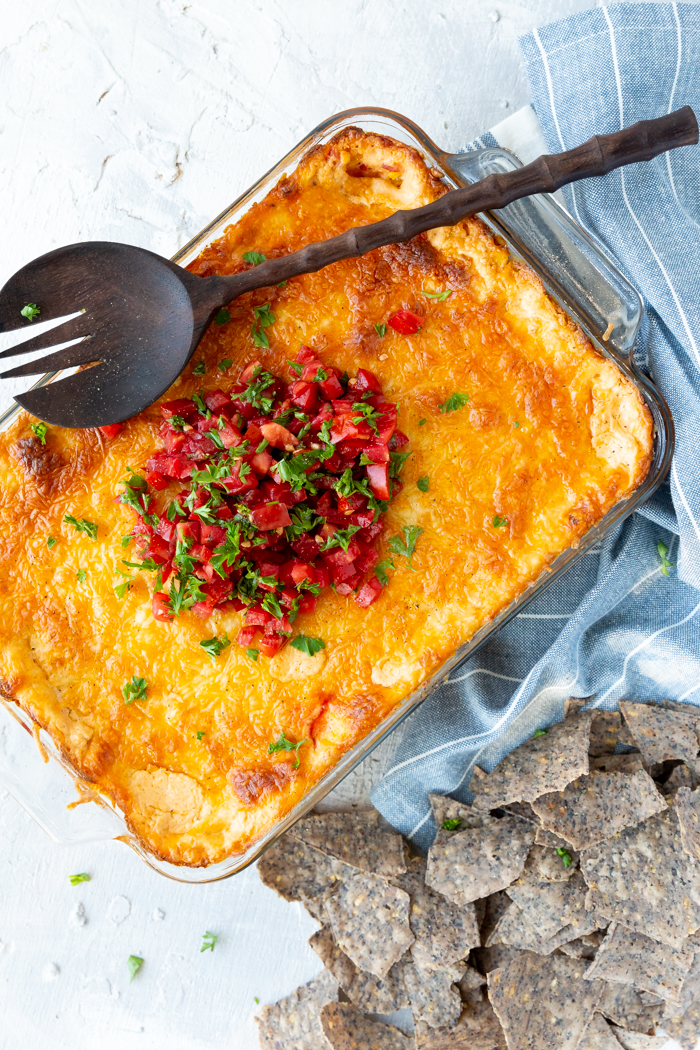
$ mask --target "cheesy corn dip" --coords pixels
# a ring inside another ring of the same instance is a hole
[[[287,813],[334,764],[455,650],[527,588],[553,560],[642,482],[650,463],[653,424],[638,392],[547,295],[537,277],[499,245],[479,218],[235,299],[213,322],[187,368],[161,401],[119,427],[80,431],[41,426],[22,412],[0,439],[0,691],[47,731],[78,776],[115,802],[145,849],[174,864],[205,866],[245,850]],[[188,268],[199,275],[230,274],[405,208],[425,205],[446,191],[413,149],[387,138],[349,128],[316,149]],[[278,385],[270,410],[249,418],[250,388],[266,374]],[[296,455],[316,452],[295,488]],[[295,501],[301,493],[310,517],[300,525]],[[342,415],[359,430],[354,436],[336,422]],[[209,433],[205,457],[194,447]],[[235,536],[240,551],[221,550]],[[334,417],[321,434],[323,412]]]

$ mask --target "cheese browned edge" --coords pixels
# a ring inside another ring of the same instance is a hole
[[[253,663],[235,643],[213,662],[198,643],[215,634],[235,638],[243,616],[219,610],[205,624],[188,612],[170,625],[152,619],[146,574],[140,573],[122,601],[114,594],[124,553],[118,538],[131,530],[132,514],[113,500],[128,466],[141,467],[157,445],[158,405],[130,420],[111,443],[97,430],[71,431],[50,427],[45,446],[29,430],[30,417],[22,412],[0,440],[0,689],[47,731],[75,772],[118,804],[143,847],[174,864],[205,866],[242,852],[276,824],[336,762],[459,647],[537,579],[552,561],[641,483],[650,465],[653,425],[640,395],[612,361],[599,354],[526,266],[512,259],[479,219],[473,219],[241,298],[230,304],[231,321],[208,330],[193,360],[208,366],[202,380],[188,368],[163,399],[232,384],[250,359],[289,379],[287,361],[303,343],[351,375],[361,366],[377,372],[387,396],[400,403],[399,427],[410,437],[412,453],[402,475],[404,487],[390,506],[379,552],[386,558],[388,539],[407,524],[422,527],[411,569],[402,557],[381,597],[367,611],[330,591],[321,597],[316,613],[299,616],[294,631],[324,638],[327,649],[311,658],[287,646],[274,658]],[[435,199],[446,190],[414,150],[391,139],[350,128],[316,148],[189,267],[201,276],[241,271],[243,252],[255,250],[274,257],[355,226]],[[424,317],[423,330],[409,337],[374,330],[402,307]],[[268,301],[275,316],[268,350],[252,347],[252,308]],[[148,680],[148,699],[125,706],[121,688],[134,673]],[[308,739],[295,770],[290,753],[267,754],[283,730],[291,740]],[[66,513],[98,524],[96,542],[62,522]],[[439,409],[455,391],[469,395],[467,406],[450,414]],[[449,289],[443,302],[422,295]],[[234,362],[223,374],[216,367],[223,358]],[[427,494],[415,482],[428,475]]]

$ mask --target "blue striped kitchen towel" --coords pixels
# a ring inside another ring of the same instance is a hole
[[[396,751],[385,778],[373,791],[373,801],[390,822],[422,848],[429,846],[435,831],[427,796],[431,790],[470,800],[468,788],[474,763],[489,769],[536,728],[560,719],[565,697],[595,695],[594,705],[613,709],[620,698],[667,698],[700,705],[700,338],[700,147],[691,147],[563,189],[567,209],[605,248],[644,296],[647,313],[635,351],[672,408],[678,441],[670,478],[657,494],[502,630],[491,643],[453,673],[396,735]],[[689,4],[622,4],[590,10],[532,32],[520,40],[535,106],[550,152],[566,150],[592,136],[690,104],[700,116],[700,7]],[[674,567],[665,577],[656,551],[659,539],[667,544]]]

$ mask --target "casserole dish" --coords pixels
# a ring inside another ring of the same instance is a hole
[[[511,255],[527,263],[543,281],[548,292],[575,321],[603,355],[611,358],[647,406],[655,430],[650,466],[640,484],[580,537],[577,549],[570,547],[559,554],[527,589],[439,665],[420,686],[398,702],[381,721],[347,751],[316,783],[249,848],[203,869],[177,867],[148,853],[139,839],[122,824],[120,838],[130,843],[155,869],[184,881],[209,881],[235,873],[249,863],[345,776],[390,730],[418,704],[441,678],[486,640],[544,586],[553,579],[654,490],[669,467],[672,444],[672,426],[666,406],[651,385],[637,371],[630,356],[641,315],[641,303],[636,292],[598,250],[552,201],[529,200],[516,203],[494,217],[484,217],[490,228],[510,246]],[[180,264],[189,265],[236,220],[269,193],[278,181],[312,147],[326,143],[346,127],[359,126],[363,131],[387,133],[421,152],[428,164],[444,173],[447,182],[457,185],[518,164],[505,150],[488,149],[454,158],[441,154],[419,130],[399,116],[379,111],[351,111],[325,122],[247,193],[174,258]],[[52,821],[43,802],[37,807],[36,789],[23,793],[17,789],[20,779],[7,762],[3,783],[60,838],[58,823]],[[29,729],[31,720],[14,704],[7,709]],[[114,819],[118,819],[116,808],[103,798]],[[4,422],[10,426],[14,414],[9,412]],[[45,748],[59,757],[49,740]],[[108,835],[114,837],[113,824]]]

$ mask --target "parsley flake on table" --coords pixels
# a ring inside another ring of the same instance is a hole
[[[47,425],[42,421],[30,424],[30,428],[35,435],[40,440],[42,445],[46,445]]]
[[[79,583],[84,583],[87,574],[85,569],[79,569],[76,574],[77,579]]]
[[[269,340],[264,330],[275,323],[275,317],[270,308],[271,304],[267,303],[262,306],[256,307],[252,310],[256,319],[253,324],[251,330],[254,346],[269,349]]]
[[[668,546],[662,541],[657,542],[657,550],[661,563],[661,573],[665,576],[669,576],[668,568],[674,567],[674,563],[670,563],[667,558],[668,552]]]
[[[124,684],[122,691],[125,702],[128,706],[136,700],[143,700],[147,699],[147,682],[144,678],[140,678],[134,675],[131,681]]]
[[[214,318],[214,322],[218,325],[221,326],[227,323],[231,319],[231,315],[228,309],[222,307],[217,313]]]
[[[77,520],[73,515],[65,515],[63,519],[64,523],[72,525],[76,531],[88,535],[91,539],[96,540],[97,538],[98,526],[94,523],[82,518]]]
[[[441,828],[445,830],[452,831],[456,830],[460,827],[462,822],[461,819],[455,818],[448,818],[442,822]]]
[[[213,660],[221,654],[231,643],[225,632],[221,639],[217,636],[200,641],[200,645]]]
[[[206,734],[206,731],[197,731],[196,735],[197,741],[201,741]]]
[[[426,494],[429,490],[429,476],[425,475],[427,476],[422,476],[418,479],[417,484],[418,489]]]
[[[455,411],[464,407],[469,402],[469,396],[463,393],[455,392],[444,402],[439,404],[439,409],[442,414]]]
[[[313,638],[302,634],[292,640],[289,644],[294,648],[303,653],[309,656],[313,656],[325,648],[325,642],[319,638]]]
[[[144,959],[134,955],[128,957],[127,965],[130,977],[130,984],[143,965]]]
[[[535,738],[543,736],[548,734],[548,729],[539,728],[534,731],[533,736]]]
[[[400,556],[406,557],[408,561],[409,567],[412,571],[416,571],[413,567],[411,560],[414,553],[418,538],[424,531],[423,527],[415,526],[404,526],[402,530],[403,534],[403,538],[398,535],[393,536],[389,541],[388,546],[391,553]]]
[[[257,662],[259,655],[259,650],[255,648],[247,648],[246,651],[247,656],[253,661]]]
[[[220,360],[218,367],[219,371],[223,372],[230,368],[232,364],[232,359],[225,359]],[[171,421],[172,424],[172,418]]]
[[[299,749],[304,743],[309,742],[307,737],[298,742],[294,742],[287,739],[283,731],[276,742],[270,744],[268,748],[268,754],[284,751],[295,751],[296,755],[296,761],[293,768],[298,768],[300,762],[298,753]]]
[[[244,261],[254,266],[258,265],[266,260],[266,256],[263,254],[256,251],[250,251],[244,253],[242,257]]]
[[[72,885],[77,885],[83,882],[88,882],[91,880],[91,876],[87,873],[81,873],[77,874],[71,875],[70,874],[69,879]]]
[[[423,291],[421,292],[425,297],[439,301],[445,301],[452,293],[452,289],[448,289],[440,292],[434,293]]]
[[[382,338],[385,336],[387,327],[386,324],[374,324],[374,328],[379,337]]]
[[[56,545],[57,541],[53,536],[48,536],[47,539],[46,543],[48,548],[51,549]]]
[[[193,375],[202,376],[206,374],[206,367],[205,362],[201,361],[193,367],[192,372]]]
[[[20,314],[30,321],[34,321],[41,311],[40,310],[36,303],[28,303],[21,309]]]
[[[555,848],[556,854],[561,858],[563,866],[565,869],[571,866],[572,862],[572,857],[570,853],[567,849],[563,848]]]
[[[208,932],[204,933],[202,946],[200,949],[200,953],[208,950],[213,951],[218,939],[218,935]]]

